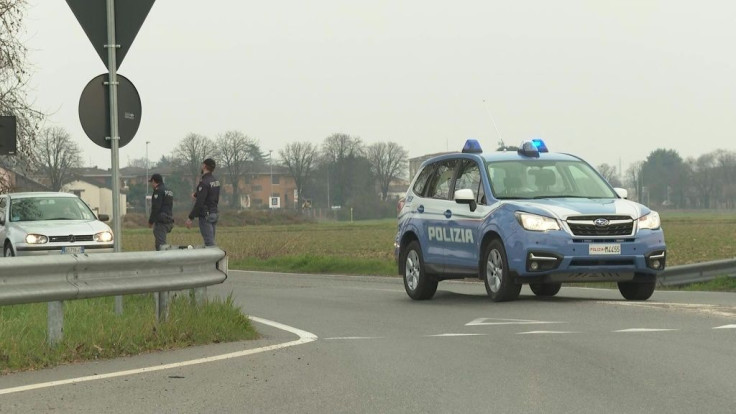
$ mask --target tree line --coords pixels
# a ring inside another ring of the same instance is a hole
[[[357,207],[362,210],[386,208],[390,184],[394,178],[406,178],[407,151],[395,142],[383,142],[365,145],[359,137],[338,133],[326,137],[320,145],[305,141],[292,142],[277,152],[279,160],[272,159],[272,152],[264,153],[257,140],[239,131],[226,131],[213,139],[194,133],[185,136],[170,155],[163,156],[152,168],[170,168],[176,172],[171,184],[180,185],[184,194],[188,194],[196,183],[202,159],[210,156],[218,160],[218,172],[225,182],[235,183],[267,162],[285,166],[295,181],[300,199],[309,199],[316,206]],[[0,116],[15,116],[17,124],[17,153],[12,156],[0,155],[0,168],[42,177],[53,191],[74,179],[73,170],[82,166],[82,151],[67,132],[61,128],[42,128],[46,115],[29,102],[27,93],[31,72],[26,58],[27,50],[22,41],[22,23],[27,5],[27,0],[0,0]],[[736,209],[736,152],[718,150],[696,157],[683,158],[673,149],[656,149],[645,160],[633,163],[624,174],[607,163],[596,168],[613,186],[630,188],[632,198],[651,206],[694,209]],[[0,192],[12,191],[8,180],[0,174]],[[235,184],[230,202],[235,206],[239,200],[239,188]],[[131,165],[146,166],[147,159],[143,165],[138,158]]]

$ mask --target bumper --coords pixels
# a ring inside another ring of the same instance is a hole
[[[666,249],[662,230],[652,231],[642,231],[634,238],[610,239],[573,239],[564,231],[543,233],[525,232],[521,235],[524,239],[513,240],[507,247],[507,252],[510,270],[523,282],[538,280],[554,282],[623,281],[633,280],[645,275],[654,276],[665,269]]]
[[[62,249],[70,247],[78,248],[83,247],[83,253],[89,254],[100,253],[110,253],[114,251],[114,247],[113,244],[102,244],[100,245],[88,245],[80,246],[78,245],[74,246],[68,245],[48,246],[50,245],[42,246],[18,245],[15,249],[16,256],[45,256],[62,254]]]

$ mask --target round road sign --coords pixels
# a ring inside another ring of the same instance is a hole
[[[108,79],[110,75],[106,73],[93,78],[86,86],[81,95],[79,105],[79,115],[82,126],[86,134],[95,144],[108,149],[112,147],[110,139],[110,104]],[[117,73],[118,121],[119,142],[117,146],[121,148],[132,140],[135,135],[140,124],[141,114],[141,101],[138,92],[133,84],[123,76]]]

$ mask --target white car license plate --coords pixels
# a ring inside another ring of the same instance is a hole
[[[621,255],[621,244],[589,244],[589,255]]]
[[[62,247],[61,253],[64,254],[79,254],[84,253],[84,247],[82,246],[65,246],[67,247]]]

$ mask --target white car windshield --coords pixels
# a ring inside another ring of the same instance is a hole
[[[10,222],[34,221],[57,220],[95,220],[96,218],[92,212],[81,199],[69,197],[34,197],[30,198],[13,199],[10,208]]]
[[[617,198],[616,194],[608,184],[597,173],[593,168],[583,162],[575,161],[541,161],[537,160],[529,161],[519,160],[516,161],[490,162],[487,166],[494,196],[498,199],[528,199],[551,198]]]

